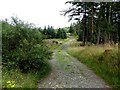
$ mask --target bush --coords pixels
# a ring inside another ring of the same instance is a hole
[[[43,46],[37,45],[33,47],[29,50],[31,51],[26,51],[22,49],[20,49],[20,48],[16,50],[16,51],[9,55],[9,57],[7,59],[5,58],[7,61],[5,61],[7,65],[8,68],[16,68],[16,67],[18,68],[23,72],[35,71],[40,70],[43,66],[47,64],[47,59],[51,57],[50,56],[51,53],[46,50],[48,49]],[[12,59],[9,59],[10,58]]]
[[[2,22],[2,29],[3,33],[2,34],[3,44],[3,48],[2,57],[3,57],[2,61],[3,67],[7,67],[9,69],[14,69],[18,68],[19,69],[23,72],[27,72],[41,70],[44,66],[48,64],[46,60],[50,58],[51,53],[43,42],[42,43],[43,38],[42,34],[35,28],[31,28],[31,25],[29,24],[27,24],[15,18],[13,18],[12,24],[7,23],[9,22],[3,21]]]

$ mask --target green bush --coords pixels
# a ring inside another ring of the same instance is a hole
[[[2,61],[3,67],[7,67],[9,69],[14,69],[18,68],[19,69],[23,72],[27,72],[41,70],[44,66],[48,64],[46,60],[50,58],[51,53],[44,43],[43,42],[43,37],[41,33],[35,28],[34,28],[29,24],[25,23],[20,20],[19,20],[16,18],[12,18],[12,24],[7,23],[9,22],[3,21],[2,22],[2,38],[3,42],[2,53]]]
[[[26,51],[22,49],[20,49],[20,48],[16,50],[16,51],[9,55],[8,59],[4,58],[8,61],[4,61],[7,63],[7,67],[10,68],[16,68],[16,67],[18,68],[23,72],[35,71],[40,70],[43,66],[47,64],[47,59],[51,57],[50,56],[51,53],[46,50],[48,49],[43,46],[37,45],[33,47],[29,50],[31,51]],[[9,59],[10,58],[12,59]]]

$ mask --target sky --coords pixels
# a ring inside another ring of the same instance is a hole
[[[68,17],[66,16],[67,17],[60,15],[60,11],[63,10],[67,9],[70,5],[68,4],[65,5],[65,2],[69,0],[0,0],[1,5],[0,6],[0,19],[9,18],[12,16],[16,16],[20,19],[26,21],[30,22],[28,23],[33,23],[37,26],[40,26],[42,28],[45,26],[51,25],[52,26],[55,28],[64,27],[69,26],[72,21],[70,22],[68,22]]]

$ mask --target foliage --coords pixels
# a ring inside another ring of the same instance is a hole
[[[69,33],[73,34],[74,32],[74,28],[73,30],[72,24],[69,29]]]
[[[66,31],[65,33],[64,29],[60,29],[60,27],[57,32],[57,38],[66,39],[67,38]]]
[[[5,67],[3,67],[2,70],[3,70],[2,73],[2,88],[7,88],[7,85],[10,85],[5,82],[12,81],[16,82],[14,83],[15,85],[15,89],[18,88],[37,88],[38,80],[40,80],[44,75],[49,74],[48,73],[46,70],[47,73],[45,74],[45,70],[44,73],[40,73],[43,71],[41,71],[34,73],[25,73],[27,74],[22,73],[19,69],[15,69],[9,70]]]
[[[26,72],[41,70],[41,69],[43,66],[48,64],[46,60],[50,57],[51,54],[47,47],[45,46],[43,42],[42,43],[43,38],[42,34],[35,28],[33,28],[30,24],[26,23],[25,23],[17,18],[12,17],[12,20],[10,25],[7,21],[2,21],[2,32],[3,48],[2,57],[3,57],[2,61],[3,67],[7,67],[9,69],[14,69],[18,68],[19,69],[23,72],[25,73]]]
[[[44,36],[45,34],[46,39],[53,39],[57,38],[66,39],[67,37],[66,32],[63,28],[59,28],[58,30],[53,28],[52,26],[50,27],[49,25],[47,29],[46,27],[42,30],[41,31]]]
[[[56,38],[56,34],[55,30],[52,26],[50,27],[49,25],[47,29],[46,26],[42,32],[45,36],[46,34],[46,38]]]
[[[118,32],[119,32],[119,21],[120,21],[119,17],[120,3],[116,2],[99,2],[101,3],[95,2],[75,2],[69,1],[65,3],[68,3],[72,5],[68,8],[69,9],[63,11],[63,15],[68,15],[70,21],[71,20],[77,20],[77,21],[76,25],[72,26],[73,29],[74,27],[74,31],[77,31],[78,36],[78,40],[83,41],[83,45],[88,44],[88,42],[96,44],[101,44],[110,43],[108,44],[118,43],[118,42],[120,39],[118,39],[120,36]],[[75,29],[76,28],[78,29]]]

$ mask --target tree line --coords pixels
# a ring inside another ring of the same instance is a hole
[[[40,32],[44,35],[46,39],[50,39],[57,38],[66,39],[67,37],[65,29],[63,28],[54,29],[52,26],[47,26],[49,27],[44,27],[44,29],[39,29]]]
[[[70,21],[71,20],[77,20],[77,23],[72,24],[70,27],[70,28],[72,32],[74,31],[76,32],[78,36],[78,40],[83,41],[84,46],[85,45],[89,43],[99,44],[103,44],[107,43],[112,44],[120,42],[120,17],[120,3],[118,2],[79,2],[69,1],[65,3],[67,3],[71,4],[71,8],[70,6],[69,9],[63,11],[63,15],[68,15]]]

